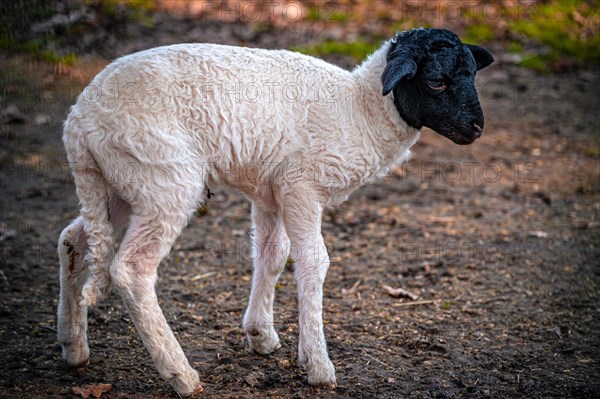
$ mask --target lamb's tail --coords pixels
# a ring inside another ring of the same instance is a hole
[[[109,267],[114,256],[114,249],[115,235],[113,225],[110,218],[109,201],[111,189],[104,176],[101,169],[89,149],[86,138],[84,133],[70,130],[69,121],[67,121],[63,138],[81,207],[81,214],[85,220],[84,229],[88,237],[88,250],[85,260],[90,272],[89,277],[83,287],[82,295],[85,306],[91,306],[97,303],[109,293],[111,286]]]

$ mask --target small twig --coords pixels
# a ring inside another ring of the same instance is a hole
[[[205,273],[193,276],[194,277],[189,278],[189,281],[193,282],[198,280],[207,278],[218,273],[214,272],[208,272],[206,273]]]
[[[376,358],[365,352],[363,352],[363,354],[376,362],[386,367],[391,368],[392,368],[391,366],[383,362]]]
[[[456,219],[455,217],[449,216],[445,216],[435,217],[436,216],[428,218],[433,222],[436,223],[444,224],[448,224],[453,223]]]
[[[392,306],[397,307],[404,307],[421,305],[430,304],[436,302],[433,300],[421,300],[423,301],[409,302],[397,303],[393,303]]]
[[[53,327],[48,325],[44,325],[41,327],[44,331],[45,330],[56,333],[57,332],[56,328]]]
[[[383,285],[382,289],[383,288],[387,294],[393,297],[397,298],[401,297],[405,297],[409,298],[414,301],[418,299],[420,297],[419,296],[401,288],[393,288],[387,285]]]
[[[360,285],[361,281],[359,278],[349,289],[342,288],[342,295],[347,295],[352,293],[355,292],[356,288]]]
[[[500,296],[501,297],[493,297],[483,301],[477,302],[477,305],[486,305],[490,303],[501,301],[509,301],[509,298]]]

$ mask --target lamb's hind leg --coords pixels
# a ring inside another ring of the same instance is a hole
[[[253,204],[252,211],[252,218],[254,229],[254,267],[251,294],[243,322],[244,331],[247,336],[250,349],[262,354],[268,354],[281,347],[278,336],[273,326],[273,302],[276,283],[283,269],[290,250],[287,236],[281,216],[274,212],[269,212],[262,209]]]
[[[162,258],[167,255],[174,241],[188,221],[186,216],[157,215],[151,218],[142,218],[134,214],[118,253],[110,268],[111,279],[122,300],[160,375],[170,383],[180,396],[187,396],[202,390],[198,374],[190,365],[183,351],[171,330],[159,306],[155,288],[157,277],[157,269]]]
[[[60,295],[58,307],[57,329],[58,341],[62,346],[63,357],[69,366],[76,367],[85,365],[89,358],[89,348],[87,342],[87,307],[82,304],[81,289],[88,277],[89,271],[84,261],[84,257],[87,251],[87,237],[83,228],[84,222],[81,215],[67,227],[63,231],[59,239],[58,250],[60,265]]]
[[[78,367],[87,364],[89,357],[89,349],[87,341],[87,308],[83,303],[82,288],[89,275],[89,270],[84,258],[88,250],[88,238],[84,231],[84,219],[80,216],[71,223],[61,234],[58,244],[58,250],[60,266],[60,295],[58,307],[57,328],[58,342],[62,345],[63,357],[69,366]],[[110,201],[109,206],[111,217],[115,231],[119,230],[125,225],[130,211],[128,205],[117,197],[113,196]]]

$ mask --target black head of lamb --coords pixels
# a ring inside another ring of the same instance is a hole
[[[398,33],[391,43],[387,56],[387,64],[382,75],[384,97],[392,91],[394,103],[401,117],[412,127],[420,129],[424,126],[428,127],[458,144],[470,144],[482,135],[484,124],[484,118],[475,86],[476,71],[486,67],[494,61],[492,55],[482,47],[468,44],[463,44],[457,35],[447,30],[418,28],[410,31]]]

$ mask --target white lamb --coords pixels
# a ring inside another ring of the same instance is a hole
[[[88,363],[87,307],[96,304],[114,286],[119,293],[160,375],[183,397],[202,391],[197,372],[191,367],[159,307],[155,291],[157,267],[204,198],[205,185],[228,184],[245,193],[252,202],[255,257],[251,295],[243,324],[251,349],[264,355],[281,347],[273,325],[274,286],[290,252],[294,259],[299,301],[299,329],[298,362],[306,368],[310,384],[335,386],[335,369],[328,356],[322,321],[322,286],[330,263],[320,231],[323,207],[343,201],[353,190],[385,174],[390,166],[407,159],[422,126],[427,126],[461,144],[471,143],[482,134],[483,117],[474,86],[475,71],[492,63],[492,56],[480,47],[463,45],[451,31],[420,29],[402,33],[387,42],[351,73],[323,61],[297,53],[206,44],[185,44],[156,48],[120,58],[103,70],[80,96],[65,123],[63,138],[81,204],[81,215],[62,232],[58,246],[61,268],[61,289],[58,313],[58,338],[68,365],[79,366]],[[112,254],[117,231],[127,228],[117,253]]]

